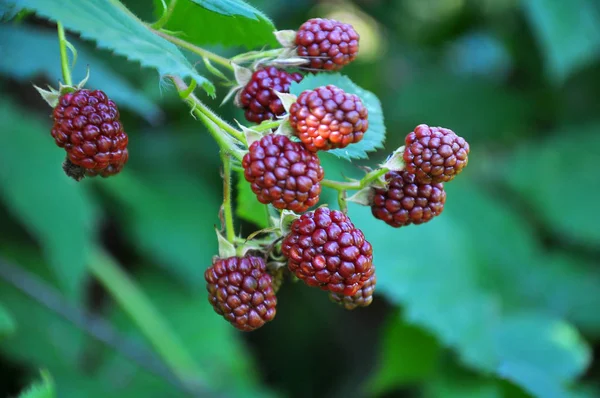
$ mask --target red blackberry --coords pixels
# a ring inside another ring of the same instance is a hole
[[[325,70],[338,70],[355,59],[359,48],[359,35],[351,25],[332,20],[317,18],[306,21],[299,29],[296,36],[297,54],[301,57],[307,57],[310,61],[310,68]]]
[[[212,266],[205,271],[209,300],[216,313],[220,314],[235,327],[243,331],[251,331],[259,328],[275,317],[277,300],[272,285],[272,277],[267,273],[265,261],[259,257],[232,257],[223,259],[217,259]]]
[[[368,111],[358,96],[347,93],[333,85],[329,85],[302,92],[295,103],[290,107],[290,122],[300,139],[310,151],[325,150],[345,147],[350,144],[360,142],[368,128]]]
[[[87,176],[97,176],[108,177],[121,171],[128,159],[128,153],[127,148],[128,138],[119,119],[119,112],[115,103],[107,97],[105,93],[99,90],[91,91],[83,88],[74,92],[63,94],[53,112],[54,123],[51,133],[59,147],[63,147],[67,152],[68,159],[71,163],[84,169]],[[71,167],[67,161],[66,170]]]
[[[376,285],[376,274],[375,271],[354,296],[346,296],[331,292],[329,294],[330,300],[342,306],[348,310],[352,310],[358,307],[367,307],[373,302],[373,295]],[[373,267],[374,271],[375,267]]]
[[[324,172],[316,155],[306,150],[301,143],[291,141],[287,136],[276,134],[270,134],[253,143],[249,148],[249,152],[243,158],[244,175],[247,181],[251,183],[251,188],[260,202],[266,204],[270,203],[278,209],[286,209],[300,213],[317,204],[321,190],[320,182],[324,176]]]
[[[324,208],[319,208],[313,212],[306,213],[292,223],[291,230],[282,243],[282,252],[288,259],[288,269],[309,286],[317,286],[324,290],[328,290],[335,293],[352,296],[364,285],[374,272],[372,246],[365,238],[361,230],[356,228],[347,216],[343,212]]]
[[[416,175],[417,181],[421,183],[431,183],[448,182],[458,175],[468,163],[469,145],[463,138],[458,136],[451,130],[439,127],[430,127],[422,123],[412,132],[408,134],[405,140],[405,150],[403,156],[406,166],[406,170]]]
[[[274,91],[285,93],[289,93],[291,83],[295,81],[300,82],[303,77],[300,73],[295,73],[291,74],[272,66],[266,68],[255,71],[252,76],[251,79],[241,92],[239,100],[245,112],[245,116],[247,120],[258,124],[265,120],[270,120],[285,113],[283,104]]]
[[[423,184],[418,183],[414,174],[404,171],[396,172],[392,171],[387,173],[385,177],[388,184],[386,189],[375,188],[371,208],[373,216],[396,228],[412,224],[422,224],[442,213],[446,199],[446,193],[441,183]]]

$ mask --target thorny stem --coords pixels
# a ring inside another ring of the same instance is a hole
[[[320,185],[340,191],[351,190],[359,190],[365,187],[380,177],[386,174],[389,170],[386,168],[380,168],[372,171],[368,173],[360,180],[356,181],[344,182],[328,180],[322,180]]]
[[[64,29],[62,23],[58,22],[57,21],[57,25],[59,44],[62,73],[64,84],[70,86],[72,85],[72,81],[69,64],[67,50],[67,46],[68,46],[66,38]]]
[[[242,132],[234,128],[223,120],[213,112],[201,101],[196,97],[182,79],[176,76],[169,76],[174,83],[178,91],[181,98],[191,107],[193,112],[204,121],[209,120],[242,144],[246,144],[245,138]],[[207,123],[205,122],[209,128],[209,130],[222,148],[230,152],[239,160],[242,160],[238,150],[232,146],[232,144],[222,137],[215,134]]]
[[[221,157],[223,164],[224,179],[223,188],[223,210],[225,222],[226,236],[228,241],[233,244],[235,241],[235,235],[233,219],[231,197],[231,161],[229,153],[222,152]]]
[[[171,16],[175,8],[175,6],[177,2],[177,0],[171,0],[171,1],[166,9],[163,13],[161,17],[153,24],[150,26],[154,29],[161,29],[167,23]]]
[[[162,31],[150,27],[150,30],[154,33],[180,47],[181,47],[221,65],[227,68],[232,71],[234,70],[232,64],[231,66],[230,60],[219,55],[211,52],[200,47],[194,45],[186,41],[173,36],[166,33]]]

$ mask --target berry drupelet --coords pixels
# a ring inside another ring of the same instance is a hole
[[[120,121],[120,116],[116,104],[108,98],[106,94],[100,90],[90,91],[86,89],[80,89],[74,92],[63,94],[53,112],[54,123],[51,133],[57,145],[65,149],[67,153],[68,160],[71,164],[84,169],[86,175],[91,177],[99,175],[105,177],[117,174],[121,171],[128,159],[128,138]]]
[[[437,183],[450,181],[466,167],[468,163],[469,145],[464,138],[458,136],[452,130],[439,127],[430,127],[422,123],[412,132],[408,134],[405,140],[405,150],[403,156],[407,171],[416,175],[417,181],[421,183]]]
[[[290,87],[292,82],[300,82],[304,76],[298,73],[289,73],[271,66],[254,72],[250,80],[240,93],[239,99],[239,103],[245,111],[245,116],[248,121],[255,123],[260,123],[266,120],[271,120],[284,114],[285,110],[281,101],[274,92],[289,93]]]
[[[310,151],[327,150],[338,148],[343,148],[351,144],[361,141],[368,128],[368,111],[358,96],[344,92],[341,88],[331,85],[302,92],[290,109],[290,123],[299,138]]]
[[[340,211],[323,208],[319,208],[313,212],[309,212],[294,221],[291,226],[291,231],[284,239],[282,245],[282,252],[288,259],[288,267],[291,272],[310,286],[316,286],[334,293],[350,296],[355,295],[358,291],[368,280],[374,272],[372,247],[360,229],[356,228],[347,216]]]
[[[372,214],[377,218],[396,228],[412,224],[421,224],[429,221],[434,217],[442,213],[446,199],[446,194],[442,183],[423,184],[417,183],[415,175],[407,171],[393,172],[387,172],[385,177],[388,184],[386,189],[375,188],[371,206]]]
[[[269,134],[251,144],[248,152],[244,157],[242,163],[245,179],[251,183],[251,188],[260,202],[266,204],[270,203],[278,209],[285,209],[300,213],[304,211],[318,203],[321,190],[320,182],[324,176],[324,172],[316,155],[306,150],[301,143],[291,141],[287,136],[276,134]]]
[[[267,322],[273,320],[276,314],[276,307],[277,301],[272,284],[272,277],[267,272],[265,261],[261,257],[232,257],[216,260],[211,267],[205,271],[209,301],[217,314],[221,315],[235,327],[243,331],[252,331],[262,326]]]
[[[298,56],[307,58],[310,62],[308,67],[319,70],[338,70],[353,61],[357,57],[359,46],[359,35],[351,25],[328,19],[315,18],[307,21],[302,25],[297,32],[295,41],[297,46],[297,52]]]

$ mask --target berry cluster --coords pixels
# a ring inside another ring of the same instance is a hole
[[[61,95],[52,113],[54,124],[51,131],[52,136],[58,146],[65,149],[67,154],[67,160],[64,166],[66,173],[78,180],[85,175],[90,177],[99,176],[106,177],[114,175],[121,171],[128,159],[128,135],[124,132],[116,104],[108,98],[106,94],[100,90],[90,91],[86,89],[79,89],[72,92],[67,92]]]
[[[254,129],[235,130],[206,109],[193,94],[194,86],[187,86],[180,77],[170,76],[183,99],[221,129],[210,129],[220,144],[226,170],[222,222],[228,238],[219,239],[219,254],[205,273],[209,301],[215,311],[242,332],[256,330],[275,318],[278,291],[287,273],[311,286],[328,292],[330,300],[350,310],[371,305],[377,280],[373,258],[373,248],[361,230],[355,226],[347,214],[346,191],[351,189],[360,191],[349,200],[370,206],[373,216],[394,227],[426,223],[442,213],[446,199],[444,185],[461,173],[468,163],[469,144],[450,129],[420,125],[405,137],[405,146],[395,151],[389,160],[377,170],[371,170],[362,180],[342,182],[324,181],[325,174],[319,159],[319,152],[346,148],[362,141],[369,128],[369,111],[359,96],[330,84],[303,91],[298,97],[289,95],[291,85],[305,78],[299,71],[287,71],[282,67],[296,67],[303,72],[336,71],[354,60],[358,54],[359,36],[352,26],[338,21],[317,18],[308,20],[296,31],[280,31],[275,34],[283,49],[243,54],[231,60],[255,60],[251,70],[232,62],[236,83],[227,98],[237,93],[235,103],[244,110],[246,119],[253,123],[268,122]],[[46,101],[53,106],[51,135],[67,155],[63,168],[68,175],[78,180],[86,176],[111,176],[120,172],[128,160],[128,137],[124,131],[117,106],[104,92],[83,89],[84,81],[75,87],[61,85],[60,91],[37,89]],[[231,169],[241,167],[251,189],[261,203],[270,205],[271,227],[257,232],[244,241],[232,231],[233,220],[230,195]],[[319,203],[322,185],[338,190],[340,211],[322,207],[308,211]],[[253,240],[259,234],[267,234],[269,238]],[[210,72],[228,78],[213,67]],[[65,80],[70,81],[69,72],[63,69]],[[229,155],[236,160],[225,161]]]
[[[442,213],[446,199],[446,194],[443,183],[450,181],[461,172],[468,162],[469,145],[463,138],[458,136],[451,130],[438,127],[430,127],[422,123],[406,136],[404,152],[402,156],[405,166],[405,170],[388,172],[385,176],[386,188],[373,188],[371,206],[372,214],[377,218],[396,228],[412,224],[423,224]]]

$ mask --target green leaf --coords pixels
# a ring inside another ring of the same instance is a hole
[[[600,161],[600,124],[593,124],[568,128],[546,135],[547,139],[537,139],[527,145],[521,145],[507,165],[505,180],[521,194],[521,198],[529,203],[534,214],[542,217],[549,229],[554,230],[557,235],[576,240],[594,247],[600,244],[600,231],[597,220],[593,215],[597,204],[597,198],[600,194],[600,181],[593,172]]]
[[[86,253],[94,236],[93,231],[95,221],[96,209],[85,191],[84,183],[77,183],[66,176],[61,167],[65,155],[63,150],[56,147],[50,133],[50,122],[40,123],[36,118],[5,102],[0,102],[0,143],[0,156],[2,167],[0,167],[0,196],[13,214],[18,217],[41,246],[45,255],[62,287],[69,297],[74,298],[80,297],[86,272]]]
[[[190,287],[197,289],[205,284],[203,274],[197,270],[202,264],[211,265],[212,256],[218,254],[214,227],[218,222],[218,214],[220,203],[220,190],[197,184],[187,176],[152,176],[152,184],[148,183],[149,179],[142,174],[130,172],[102,182],[99,186],[106,191],[125,209],[121,215],[124,221],[124,226],[143,252]]]
[[[3,39],[2,50],[7,54],[11,54],[11,57],[0,57],[0,72],[21,81],[30,81],[35,77],[43,74],[53,81],[61,78],[61,69],[59,49],[56,32],[47,30],[41,31],[18,25],[0,26],[0,35]],[[151,121],[156,121],[161,114],[161,110],[141,92],[81,46],[78,46],[76,41],[72,41],[77,49],[78,56],[77,63],[72,71],[75,81],[83,80],[88,66],[92,67],[87,86],[102,89],[120,106],[128,108],[136,112]],[[36,56],[32,57],[33,52]]]
[[[374,94],[361,88],[353,83],[348,77],[338,74],[323,73],[315,75],[308,75],[299,83],[293,82],[290,91],[293,94],[298,95],[304,91],[331,84],[347,92],[358,96],[368,110],[368,117],[369,127],[361,141],[342,149],[329,150],[328,152],[340,158],[348,160],[353,159],[363,159],[368,158],[367,152],[371,152],[383,147],[383,143],[385,139],[385,128],[383,114],[380,101]]]
[[[366,388],[372,395],[381,395],[405,385],[424,381],[431,377],[435,371],[439,360],[440,348],[434,337],[426,333],[422,329],[403,323],[398,315],[392,316],[384,330],[384,333],[379,351],[379,367],[371,376],[367,382]]]
[[[509,90],[504,86],[476,77],[467,78],[437,71],[422,74],[404,83],[396,95],[392,96],[387,104],[390,110],[388,118],[404,130],[398,133],[397,141],[403,140],[405,135],[419,124],[424,123],[434,126],[441,126],[453,129],[458,134],[464,137],[471,143],[484,140],[497,140],[526,135],[532,130],[533,108],[531,99],[516,90]],[[404,143],[393,142],[399,146]]]
[[[3,356],[35,368],[45,368],[52,374],[61,397],[69,398],[138,397],[190,397],[161,377],[157,376],[124,356],[120,352],[99,343],[69,321],[0,279],[0,300],[10,308],[19,327],[19,331],[0,342],[0,350]],[[139,278],[141,288],[150,296],[156,298],[153,302],[181,337],[190,353],[210,376],[207,387],[215,389],[223,387],[223,395],[239,397],[264,397],[270,395],[259,387],[255,373],[256,366],[252,362],[239,333],[213,311],[206,298],[206,289],[199,289],[191,293],[161,273],[145,270]],[[112,320],[113,339],[120,350],[128,350],[143,361],[152,362],[156,366],[157,358],[128,316],[115,306],[107,306],[103,312],[107,315],[106,321]],[[0,247],[3,257],[46,280],[49,276],[43,260],[36,256],[32,247],[22,247],[13,244]],[[66,312],[73,311],[68,307],[60,307]]]
[[[219,1],[211,0],[178,0],[174,10],[165,28],[171,31],[183,32],[182,38],[195,44],[202,45],[243,46],[249,49],[268,46],[277,46],[277,42],[273,33],[276,29],[270,19],[262,13],[242,1],[236,0]],[[158,10],[162,13],[162,7],[159,0],[154,0]]]
[[[52,398],[56,396],[54,382],[50,374],[45,371],[41,371],[42,381],[33,384],[24,392],[19,395],[19,398]]]
[[[211,387],[217,390],[227,391],[236,397],[252,397],[265,396],[266,392],[258,387],[258,380],[255,366],[239,332],[218,315],[214,311],[208,301],[205,288],[189,292],[157,272],[146,270],[137,276],[141,289],[155,297],[161,297],[154,302],[159,311],[163,314],[194,357],[201,368],[207,372]],[[114,310],[113,319],[120,329],[128,332],[129,337],[143,340],[127,316],[118,309]],[[211,264],[207,262],[206,266],[199,264],[196,272],[201,274]]]
[[[544,53],[551,77],[554,81],[559,83],[565,80],[569,75],[596,60],[600,55],[600,11],[596,8],[591,0],[575,0],[567,2],[560,0],[527,0],[522,2],[526,16],[530,22]]]
[[[268,18],[252,6],[241,0],[190,0],[202,7],[214,12],[224,15],[229,16],[239,15],[251,19],[257,19],[261,18],[266,19]]]
[[[247,221],[254,223],[260,228],[267,228],[269,224],[269,217],[266,205],[259,202],[256,196],[252,191],[249,183],[244,178],[243,172],[238,173],[236,212],[237,216]]]
[[[100,398],[110,396],[183,396],[169,384],[104,346],[98,346],[80,329],[41,303],[34,300],[0,279],[0,300],[9,307],[19,327],[19,331],[0,342],[0,350],[3,356],[35,368],[46,368],[52,375],[61,397],[70,398],[79,398],[83,396],[90,398]],[[8,246],[0,246],[0,251],[5,258],[47,281],[51,279],[47,265],[36,253],[35,248],[12,244]],[[127,383],[123,383],[121,377],[126,377]],[[62,299],[61,306],[66,305]]]
[[[15,17],[20,12],[21,8],[17,2],[17,0],[0,0],[0,22],[9,21]]]
[[[0,302],[0,339],[7,335],[12,334],[16,330],[16,326],[15,322],[13,318],[6,308]]]
[[[535,307],[515,299],[511,291],[502,292],[493,285],[520,284],[519,275],[514,277],[498,271],[512,262],[535,278],[542,268],[532,268],[530,260],[538,258],[537,243],[525,228],[518,234],[519,224],[513,224],[515,215],[505,211],[506,203],[496,197],[485,195],[480,186],[470,182],[467,172],[447,186],[448,196],[444,213],[427,224],[393,230],[372,217],[370,209],[351,205],[350,215],[355,224],[361,228],[373,246],[378,270],[378,292],[404,307],[406,320],[429,330],[446,346],[456,350],[462,363],[475,370],[507,378],[529,391],[547,388],[567,394],[567,387],[588,365],[589,349],[572,326],[557,318],[542,305]],[[510,371],[511,366],[529,367],[544,377],[545,386],[538,385],[540,378],[519,377]],[[518,351],[515,347],[528,344],[533,349]],[[557,339],[558,333],[568,337]]]
[[[66,28],[80,33],[83,38],[96,41],[98,47],[108,49],[133,61],[139,61],[142,66],[156,68],[161,75],[170,74],[193,78],[200,84],[209,95],[214,95],[215,89],[211,82],[197,73],[194,68],[175,45],[152,33],[141,20],[128,10],[117,0],[21,0],[25,7],[35,10],[37,14],[55,21],[60,20]]]

